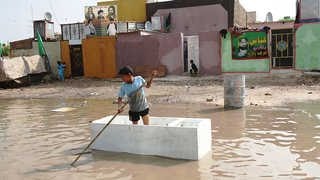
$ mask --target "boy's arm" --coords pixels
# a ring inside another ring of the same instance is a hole
[[[146,88],[150,88],[152,84],[153,78],[157,75],[157,71],[153,71],[151,77],[149,81],[147,81],[147,83]]]
[[[124,112],[122,111],[125,109],[121,108],[123,104],[123,97],[125,96],[125,92],[123,88],[124,87],[121,87],[118,95],[118,113]]]
[[[152,82],[151,81],[147,81],[146,88],[150,88],[152,84]]]

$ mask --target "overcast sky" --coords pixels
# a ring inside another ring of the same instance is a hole
[[[45,12],[51,12],[53,15],[53,20],[55,24],[55,31],[60,31],[60,24],[67,23],[82,22],[84,18],[84,6],[92,5],[96,5],[97,2],[102,0],[1,0],[0,11],[0,15],[1,19],[0,24],[0,41],[5,42],[29,38],[33,36],[33,32],[32,21],[35,20],[43,19]],[[275,21],[276,20],[285,16],[295,16],[295,6],[296,0],[239,0],[248,11],[257,11],[257,17],[259,21],[264,21],[268,11],[272,12]]]

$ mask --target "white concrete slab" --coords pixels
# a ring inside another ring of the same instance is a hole
[[[133,125],[129,120],[128,116],[118,116],[101,135],[92,146],[92,149],[115,152],[125,152],[134,154],[149,155],[154,155],[178,159],[199,160],[209,152],[211,151],[212,138],[211,133],[211,119],[185,118],[161,117],[150,117],[150,126],[144,126],[140,120],[139,125]],[[92,122],[91,127],[91,132],[93,138],[111,118],[113,116],[109,116]]]

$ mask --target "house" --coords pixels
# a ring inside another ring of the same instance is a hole
[[[320,17],[319,6],[320,0],[309,1],[307,0],[297,0],[297,14],[295,24],[295,68],[298,70],[307,71],[316,70],[320,70],[320,50],[319,52],[320,44]]]
[[[238,25],[246,26],[248,20],[247,16],[255,18],[255,13],[247,13],[238,1],[229,0],[223,1],[216,1],[200,0],[196,1],[186,0],[175,0],[166,2],[155,2],[146,4],[147,19],[152,23],[153,29],[153,33],[144,33],[119,34],[117,42],[117,61],[118,67],[129,64],[134,67],[147,66],[150,68],[155,68],[161,65],[167,67],[167,74],[172,74],[181,75],[190,71],[190,61],[193,60],[198,67],[201,75],[214,75],[221,74],[220,31],[233,26],[236,21]],[[244,14],[243,18],[241,14]]]
[[[248,26],[253,29],[262,29],[265,27],[271,28],[268,35],[269,41],[269,47],[268,45],[270,59],[271,61],[271,69],[290,69],[294,68],[294,21],[277,21],[275,22],[269,22],[249,23]]]

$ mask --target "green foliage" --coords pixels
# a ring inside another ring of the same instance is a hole
[[[9,56],[10,54],[10,46],[6,45],[5,47],[4,45],[3,52],[3,56]]]
[[[2,53],[2,56],[9,56],[10,54],[10,46],[6,44],[0,44],[1,48],[0,52]]]
[[[286,16],[284,17],[278,21],[291,22],[289,21],[294,21],[295,19],[289,16]]]

